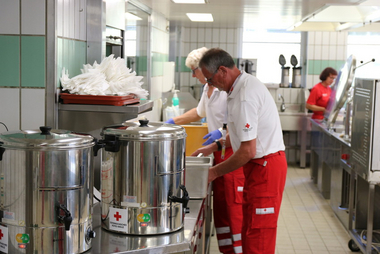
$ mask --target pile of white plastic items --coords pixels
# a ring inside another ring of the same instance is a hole
[[[67,90],[70,94],[89,95],[112,95],[123,96],[133,94],[140,98],[146,99],[149,92],[141,87],[143,83],[141,81],[143,76],[136,76],[137,73],[126,67],[125,60],[119,57],[115,60],[114,55],[110,55],[99,64],[95,61],[93,65],[89,64],[83,65],[83,69],[81,69],[82,74],[76,76],[70,79],[69,76],[68,71],[63,68],[62,75],[60,79],[63,91]]]

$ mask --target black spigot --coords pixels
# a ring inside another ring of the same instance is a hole
[[[180,185],[179,187],[183,192],[183,197],[181,198],[174,196],[169,196],[169,200],[172,202],[182,203],[183,204],[185,213],[189,213],[190,211],[188,206],[187,208],[188,203],[190,199],[187,191],[185,186],[184,185]]]
[[[73,218],[72,220],[71,214],[66,207],[62,204],[60,204],[58,211],[58,220],[60,223],[64,223],[65,227],[65,230],[68,231],[70,230],[70,228]],[[60,209],[64,211],[65,215],[63,216],[59,215],[59,213]]]

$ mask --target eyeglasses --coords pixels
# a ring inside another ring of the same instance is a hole
[[[199,68],[197,67],[193,69],[192,70],[192,74],[195,75],[195,71]]]
[[[219,68],[217,68],[215,72],[213,74],[209,79],[205,78],[207,83],[210,84],[212,84],[212,80],[215,75],[218,71]]]

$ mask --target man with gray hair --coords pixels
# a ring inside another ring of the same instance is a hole
[[[226,146],[233,146],[233,155],[221,163],[209,168],[209,182],[232,172],[236,169],[243,166],[245,181],[243,197],[243,212],[242,245],[244,254],[275,254],[277,224],[286,178],[287,164],[280,120],[276,105],[266,86],[255,77],[239,70],[236,66],[232,58],[225,50],[214,48],[204,53],[199,65],[208,83],[228,93],[227,103],[228,133],[226,140]],[[211,144],[197,150],[191,155],[195,156],[201,153],[207,155],[218,149],[217,144]]]
[[[244,180],[243,168],[239,168],[233,172],[217,179],[213,183],[213,200],[214,222],[217,235],[219,249],[221,253],[228,254],[238,254],[242,253],[241,238],[242,216],[242,204]],[[190,110],[182,115],[168,120],[167,123],[178,124],[184,124],[197,121],[204,117],[207,117],[208,131],[210,132],[202,139],[208,139],[202,145],[207,145],[216,142],[219,144],[219,150],[214,152],[214,166],[228,158],[232,155],[232,148],[225,149],[224,158],[222,155],[222,148],[221,143],[218,139],[222,138],[221,128],[225,120],[227,94],[212,85],[207,84],[204,76],[198,66],[199,61],[208,49],[204,47],[192,51],[188,55],[186,61],[186,66],[192,70],[192,76],[197,78],[205,86],[199,103],[197,107]]]

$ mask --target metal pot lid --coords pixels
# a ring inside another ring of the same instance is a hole
[[[285,57],[281,54],[279,57],[279,62],[281,66],[284,66],[286,63]]]
[[[168,124],[160,122],[150,122],[147,120],[140,120],[137,122],[124,122],[123,124],[119,125],[104,127],[101,135],[104,136],[111,135],[119,137],[119,139],[132,140],[172,140],[183,139],[187,137],[185,129],[181,126],[172,124]]]
[[[31,130],[13,131],[5,132],[0,134],[0,146],[6,147],[33,148],[62,148],[64,149],[73,148],[90,147],[94,145],[94,137],[88,134],[77,133],[66,130],[51,129],[51,127],[45,126],[41,126],[39,130]]]
[[[294,68],[298,63],[298,61],[295,55],[292,55],[291,58],[291,63]]]

